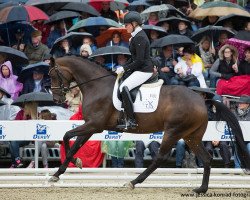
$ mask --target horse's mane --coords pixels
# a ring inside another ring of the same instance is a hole
[[[107,70],[103,67],[95,62],[91,61],[87,59],[85,59],[79,56],[71,55],[73,56],[66,56],[58,58],[55,59],[55,62],[60,65],[65,66],[65,63],[67,66],[74,67],[76,65],[88,66],[95,71],[98,71],[104,74],[110,73],[111,75],[111,72]]]

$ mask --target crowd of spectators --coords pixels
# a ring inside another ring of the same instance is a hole
[[[203,36],[195,45],[168,45],[161,48],[151,48],[151,56],[156,62],[155,70],[160,78],[164,80],[164,85],[184,85],[188,87],[196,86],[203,88],[209,88],[216,92],[218,84],[220,86],[219,95],[226,94],[224,88],[229,86],[224,81],[233,81],[229,88],[234,84],[238,84],[233,93],[228,93],[228,95],[245,96],[245,101],[241,101],[235,104],[234,111],[239,120],[249,120],[250,99],[250,41],[246,41],[249,45],[244,50],[243,60],[239,60],[239,54],[238,49],[227,43],[231,36],[226,32],[221,31],[218,36],[217,40],[208,34]],[[25,38],[24,29],[18,28],[14,30],[15,37],[9,46],[23,52],[28,57],[29,65],[37,64],[29,74],[24,78],[19,78],[23,75],[18,68],[27,66],[13,66],[12,61],[8,60],[4,52],[0,52],[0,99],[8,105],[0,107],[0,120],[25,120],[32,119],[31,105],[25,105],[23,109],[10,104],[19,97],[18,96],[32,92],[50,92],[50,80],[42,66],[49,62],[50,55],[56,58],[67,56],[79,56],[87,60],[98,48],[103,47],[96,44],[96,36],[84,36],[79,44],[72,44],[72,41],[66,38],[59,42],[57,48],[50,51],[57,40],[61,37],[67,35],[68,25],[63,19],[51,24],[46,24],[45,21],[39,20],[31,22],[35,30],[30,34],[30,38]],[[157,12],[151,12],[148,18],[144,22],[145,26],[161,27],[163,29],[159,31],[152,28],[147,34],[151,43],[160,38],[168,35],[175,34],[181,35],[190,38],[200,29],[208,25],[214,25],[219,18],[218,16],[209,16],[202,20],[195,20],[187,17],[198,6],[192,0],[190,5],[177,8],[185,14],[181,17],[178,13],[170,14],[161,18]],[[124,159],[132,143],[122,142],[106,142],[103,146],[104,152],[112,157],[112,167],[124,167]],[[161,143],[154,141],[147,145],[141,141],[136,141],[133,146],[136,148],[135,167],[143,167],[143,151],[148,147],[154,160]],[[78,87],[74,87],[70,92],[66,94],[66,100],[63,106],[73,112],[78,113],[81,105],[82,95]],[[229,167],[231,155],[228,142],[218,141],[212,141],[203,143],[212,156],[214,147],[219,147],[221,152],[225,167]],[[99,64],[108,70],[113,70],[115,66],[123,65],[128,60],[129,56],[121,54],[112,59],[112,66],[107,61],[107,57],[100,55],[90,60]],[[11,167],[22,167],[23,164],[19,155],[19,147],[29,144],[29,141],[12,141],[10,144],[12,163]],[[118,29],[110,35],[109,40],[105,41],[104,46],[119,46],[129,48],[129,40],[123,39],[123,34]],[[118,22],[122,25],[122,13],[128,12],[125,10],[117,12],[110,9],[110,4],[104,1],[100,13],[102,17],[106,17]],[[177,143],[176,150],[176,167],[186,166],[182,163],[186,153],[191,154],[182,139]],[[39,149],[43,157],[43,166],[48,168],[47,153],[47,147],[51,147],[55,143],[39,142]],[[52,113],[48,110],[43,110],[39,115],[41,119],[52,119]],[[250,35],[250,18],[242,26],[240,30]],[[98,38],[102,36],[109,27],[100,26]],[[224,26],[233,30],[235,24],[229,23],[224,23]],[[145,6],[139,6],[134,9],[140,12],[145,11]],[[244,8],[249,12],[249,0]],[[235,167],[240,166],[237,158],[235,161]],[[81,19],[86,19],[86,13],[82,13]],[[86,32],[85,28],[80,28],[78,32]],[[239,83],[239,81],[244,81],[244,89]],[[197,166],[202,166],[198,159],[196,159]],[[28,167],[34,167],[34,161],[32,161]],[[161,2],[172,4],[173,0]],[[6,44],[8,43],[1,39],[1,44]],[[95,151],[101,151],[100,145]],[[151,1],[151,3],[158,3],[158,1]],[[73,82],[71,86],[77,85]],[[176,21],[172,20],[174,18],[178,19]],[[116,149],[120,149],[118,154]],[[102,162],[98,162],[97,167]],[[249,141],[247,144],[249,150]],[[208,0],[203,3],[210,2]]]

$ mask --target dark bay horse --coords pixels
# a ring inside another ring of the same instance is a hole
[[[81,159],[72,157],[82,145],[95,133],[100,133],[105,130],[122,131],[116,130],[117,120],[119,117],[119,112],[114,108],[112,100],[113,87],[117,78],[100,66],[83,58],[72,56],[55,59],[51,58],[51,65],[49,74],[52,82],[51,88],[56,102],[65,102],[65,92],[69,90],[69,85],[71,81],[76,81],[83,95],[82,105],[85,124],[67,132],[63,138],[65,145],[66,159],[55,174],[51,177],[50,181],[55,182],[59,180],[59,176],[64,173],[69,163],[72,162],[81,168]],[[159,167],[164,160],[164,156],[169,152],[179,139],[183,138],[191,150],[203,161],[204,169],[202,184],[199,188],[193,190],[198,193],[206,193],[208,186],[212,158],[202,144],[202,138],[206,130],[208,122],[208,117],[207,110],[204,99],[198,94],[184,86],[163,86],[160,92],[159,105],[155,112],[151,113],[136,113],[136,119],[139,126],[135,129],[126,131],[132,133],[150,133],[164,130],[164,134],[157,159],[153,161],[151,165],[133,181],[129,182],[129,185],[132,189],[138,183],[142,183],[149,175]],[[217,118],[227,121],[232,130],[232,134],[235,134],[235,142],[241,163],[244,168],[250,169],[250,157],[247,152],[239,123],[231,111],[221,103],[213,100],[207,100],[216,107]],[[69,139],[76,136],[78,137],[71,149],[69,146]]]

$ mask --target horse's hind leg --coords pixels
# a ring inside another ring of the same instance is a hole
[[[132,189],[137,183],[141,183],[153,172],[163,163],[164,159],[169,151],[170,151],[172,147],[180,138],[175,135],[171,134],[167,135],[166,133],[169,133],[169,131],[165,131],[164,137],[161,144],[159,152],[156,159],[154,160],[153,161],[149,167],[144,171],[135,179],[129,183],[129,185]]]
[[[202,130],[199,129],[189,137],[187,137],[184,139],[187,144],[191,150],[195,153],[196,156],[202,160],[204,168],[202,183],[202,184],[199,188],[195,188],[193,191],[197,193],[206,193],[208,189],[209,179],[210,174],[212,157],[211,156],[206,149],[203,144],[200,137],[201,133]]]

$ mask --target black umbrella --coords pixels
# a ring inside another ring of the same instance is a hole
[[[164,22],[168,22],[173,30],[173,26],[174,27],[176,28],[178,25],[178,23],[182,21],[186,23],[191,30],[191,22],[187,19],[179,17],[171,16],[172,17],[164,18],[160,19],[156,25],[157,26],[161,26]]]
[[[11,95],[4,89],[0,87],[0,92],[3,92],[6,96],[7,98],[11,98]]]
[[[44,73],[44,75],[47,75],[48,77],[48,73],[50,65],[44,62],[39,62],[37,63],[28,65],[28,66],[22,68],[21,72],[18,78],[19,81],[24,82],[24,80],[30,77],[33,73],[33,71],[40,71]]]
[[[0,46],[0,54],[3,54],[7,56],[7,60],[10,60],[13,66],[18,66],[28,64],[28,59],[26,55],[22,52],[17,50],[10,47],[4,46]]]
[[[187,6],[189,7],[190,5],[190,0],[175,0],[174,2],[174,6],[177,8],[179,8]]]
[[[57,12],[54,14],[50,16],[48,21],[46,21],[47,25],[49,23],[52,23],[67,19],[79,17],[80,15],[79,13],[71,11],[61,11]]]
[[[0,101],[0,106],[6,105],[6,103],[1,100]]]
[[[99,48],[88,58],[94,58],[98,56],[102,56],[106,59],[105,60],[106,65],[107,63],[111,64],[111,66],[112,68],[114,64],[117,60],[117,55],[118,55],[122,54],[127,56],[131,56],[131,54],[128,48],[120,46],[108,46],[106,47]]]
[[[175,34],[171,34],[171,35],[166,36],[159,39],[158,39],[151,44],[151,47],[154,48],[161,48],[165,46],[174,45],[194,45],[194,43],[191,39],[186,36],[179,35]]]
[[[137,10],[135,9],[139,6],[145,6],[143,7],[147,8],[151,6],[149,3],[148,4],[146,0],[138,0],[134,1],[128,5],[130,6],[127,7],[127,9],[132,11],[133,10]]]
[[[62,7],[61,10],[67,10],[79,12],[84,12],[89,14],[93,16],[100,16],[100,14],[96,9],[89,5],[84,3],[80,3],[72,2],[70,3],[69,3]]]
[[[208,99],[214,99],[212,98],[216,95],[215,92],[214,93],[211,89],[207,88],[203,88],[195,86],[191,86],[193,87],[188,87],[191,89],[195,91],[195,92],[202,93],[206,93]]]
[[[165,29],[161,27],[152,25],[146,25],[142,26],[142,28],[146,33],[149,38],[150,38],[150,31],[153,30],[159,33],[159,37],[163,37],[167,35],[167,33]]]
[[[82,44],[82,41],[84,37],[93,37],[93,35],[89,33],[85,32],[71,32],[57,39],[54,43],[51,49],[51,53],[52,55],[54,51],[58,48],[59,48],[60,44],[60,42],[66,39],[70,42],[72,46],[76,46],[77,47]]]
[[[229,38],[233,37],[235,34],[236,33],[228,28],[227,28],[220,26],[207,26],[203,28],[201,28],[197,31],[191,36],[191,39],[197,42],[201,42],[199,41],[203,38],[202,37],[207,35],[208,36],[212,39],[213,42],[217,42],[219,37],[220,33],[225,32],[228,34]]]
[[[24,106],[24,103],[31,102],[37,102],[39,106],[46,106],[55,105],[53,101],[53,97],[52,95],[48,93],[38,92],[33,92],[25,94],[24,94],[18,97],[12,104],[17,106],[22,107]]]
[[[242,30],[244,27],[245,22],[250,21],[250,15],[248,16],[239,15],[235,14],[231,14],[229,15],[223,16],[218,19],[218,21],[213,25],[218,26],[222,26],[227,22],[231,22],[233,26],[234,29],[237,30]]]
[[[243,30],[244,31],[239,31],[235,36],[236,39],[247,41],[250,41],[250,35],[249,31]]]

